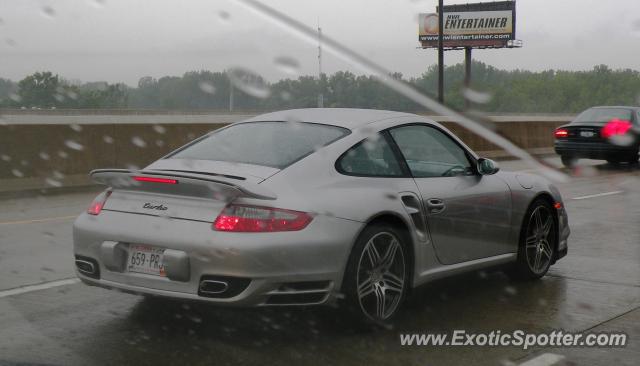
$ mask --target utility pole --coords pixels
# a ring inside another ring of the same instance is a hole
[[[467,92],[470,88],[471,82],[471,77],[472,55],[472,48],[470,47],[465,47],[465,68],[464,87]],[[469,99],[465,97],[465,109],[469,110],[470,104]]]
[[[444,102],[444,52],[443,35],[444,21],[443,16],[444,12],[443,5],[444,0],[439,0],[438,13],[439,24],[438,31],[439,32],[438,37],[438,99],[441,104],[445,103]]]
[[[323,93],[324,89],[324,85],[322,69],[322,31],[320,27],[319,20],[318,23],[318,66],[319,86],[320,90],[318,96],[318,108],[324,108],[324,98]]]
[[[233,83],[230,78],[229,81],[230,88],[229,97],[229,111],[232,112],[233,112],[234,108],[234,87]]]

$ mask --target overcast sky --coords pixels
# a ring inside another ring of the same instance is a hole
[[[301,74],[317,74],[317,46],[305,43],[231,0],[0,0],[0,77],[18,80],[37,70],[50,70],[72,80],[122,82],[133,85],[143,76],[181,75],[190,70],[219,70],[239,66],[248,67],[272,80],[296,75],[274,66],[274,59],[283,55],[299,61]],[[551,69],[585,70],[599,64],[606,64],[613,68],[629,68],[640,70],[640,0],[517,0],[517,37],[525,42],[522,49],[474,50],[474,58],[501,68],[538,70]],[[417,76],[436,61],[436,51],[417,49],[417,13],[435,11],[437,0],[270,0],[265,3],[313,27],[320,21],[324,33],[390,69],[411,76]],[[327,54],[324,60],[324,72],[344,69],[357,70]],[[462,62],[463,51],[446,53],[446,64]],[[445,0],[445,4],[467,2]]]

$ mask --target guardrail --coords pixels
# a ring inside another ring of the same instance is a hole
[[[27,111],[9,112],[3,111],[0,117],[0,192],[68,186],[89,185],[86,174],[92,169],[107,167],[143,167],[161,156],[200,135],[230,123],[248,118],[254,114],[182,113],[137,113],[130,111],[126,113],[82,114],[60,111],[48,113]],[[556,127],[569,121],[572,116],[498,116],[493,118],[497,131],[532,153],[550,153],[553,145],[553,132]],[[494,145],[443,117],[431,117],[453,131],[474,150],[485,156],[499,158],[509,156]]]

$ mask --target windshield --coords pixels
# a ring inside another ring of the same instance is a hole
[[[327,145],[348,134],[350,130],[340,127],[309,123],[298,123],[294,126],[286,122],[254,122],[234,125],[217,131],[172,155],[171,158],[206,160],[211,160],[267,166],[282,169],[308,155],[316,149]]]
[[[604,124],[610,121],[615,119],[631,121],[632,117],[632,113],[630,109],[616,108],[593,108],[585,111],[580,114],[572,123],[582,123],[586,122],[595,123],[600,123]]]

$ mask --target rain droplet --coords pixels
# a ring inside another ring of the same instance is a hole
[[[84,149],[84,146],[77,142],[72,140],[66,140],[65,143],[66,146],[72,150],[81,151]]]
[[[47,5],[46,5],[42,7],[42,11],[43,15],[47,16],[47,17],[51,18],[55,17],[55,11],[51,6]]]
[[[0,154],[0,159],[7,162],[10,161],[11,161],[11,157],[9,155],[3,154],[1,156]]]
[[[263,99],[268,97],[270,94],[269,88],[263,78],[257,74],[247,69],[241,68],[235,68],[228,71],[228,76],[232,84],[239,89],[249,95],[254,97]]]
[[[161,147],[165,145],[164,141],[159,139],[155,141],[156,146]]]
[[[485,104],[489,102],[492,98],[491,94],[477,91],[469,88],[465,88],[464,90],[463,88],[463,94],[466,99],[472,102],[480,104]]]
[[[103,141],[108,144],[112,144],[114,141],[114,140],[111,136],[105,135],[103,137]]]
[[[209,94],[213,94],[215,93],[216,89],[210,82],[205,81],[201,81],[199,84],[199,88],[205,93]]]
[[[67,152],[63,151],[58,151],[58,156],[60,156],[60,157],[65,159],[69,156]]]
[[[154,125],[153,124],[153,129],[156,133],[163,134],[166,132],[166,128],[160,125],[156,125],[158,124]]]
[[[53,178],[60,180],[64,178],[64,174],[56,170],[55,169],[52,173]]]
[[[131,142],[135,145],[141,148],[145,148],[147,145],[147,143],[141,138],[137,136],[133,136],[135,137],[132,137]]]
[[[287,91],[282,91],[280,94],[282,100],[285,101],[290,101],[292,97],[291,93]]]
[[[636,37],[640,37],[640,19],[637,19],[632,22],[631,27],[632,34],[636,36]]]
[[[61,187],[62,185],[63,184],[59,181],[52,178],[46,178],[45,181],[46,184],[50,186],[57,187]]]
[[[76,100],[78,98],[78,94],[76,92],[72,91],[67,91],[66,93],[68,98],[73,99],[71,100]]]
[[[9,97],[12,101],[17,102],[21,102],[22,98],[17,94],[12,92],[12,93],[9,94]]]
[[[222,10],[218,12],[218,15],[219,19],[226,23],[230,21],[231,16],[229,12]]]
[[[65,98],[62,94],[54,94],[54,98],[59,102],[63,102]]]
[[[73,130],[77,132],[83,131],[82,130],[82,126],[77,124],[70,124],[69,127]]]
[[[293,75],[297,75],[300,67],[299,61],[294,58],[286,56],[279,56],[274,59],[275,64],[278,69],[287,74]]]
[[[25,177],[24,176],[24,175],[20,170],[16,169],[12,169],[11,172],[13,175],[19,178]]]

